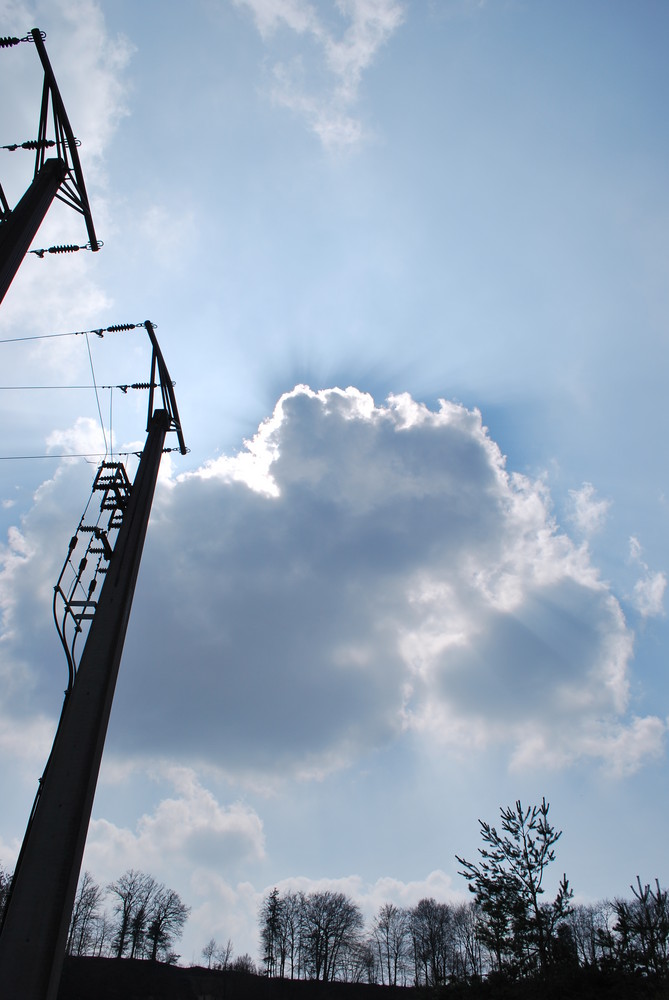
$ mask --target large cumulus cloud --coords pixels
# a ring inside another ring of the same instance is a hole
[[[386,744],[407,729],[456,751],[498,743],[511,762],[565,764],[579,757],[600,758],[625,771],[661,749],[665,724],[656,718],[634,719],[628,713],[633,636],[616,597],[600,577],[585,544],[577,545],[555,525],[545,486],[510,471],[477,412],[443,400],[434,411],[403,394],[379,405],[358,389],[313,391],[300,385],[280,399],[273,414],[237,455],[210,462],[192,474],[162,480],[157,493],[114,708],[110,745],[116,752],[210,762],[235,772],[287,769],[308,774],[346,762],[363,750]],[[53,501],[59,478],[44,487],[5,567],[5,588],[22,598],[7,605],[6,646],[18,656],[16,621],[45,589],[36,585],[40,536],[51,536],[63,517]],[[39,691],[40,664],[31,664],[31,692]],[[44,651],[37,628],[27,644]]]
[[[528,757],[562,763],[583,754],[608,757],[612,740],[638,729],[638,721],[626,721],[632,637],[619,604],[590,561],[588,551],[556,528],[544,486],[508,471],[478,412],[444,401],[435,412],[404,395],[380,405],[356,389],[314,391],[301,386],[281,398],[273,415],[237,456],[212,462],[163,490],[157,499],[120,694],[121,730],[125,745],[217,757],[224,767],[264,767],[289,763],[308,769],[342,761],[361,748],[382,744],[407,727],[457,747],[500,742],[518,764]],[[663,723],[645,720],[646,741],[630,741],[637,757],[658,749]]]

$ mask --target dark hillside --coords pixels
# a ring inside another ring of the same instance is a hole
[[[336,1000],[393,1000],[401,995],[405,1000],[414,990],[362,984],[324,983],[312,981],[271,979],[240,972],[177,967],[141,960],[80,957],[66,960],[57,1000],[315,1000],[322,997]]]
[[[239,972],[177,967],[141,960],[82,957],[66,959],[58,1000],[322,1000],[434,1000],[669,1000],[669,983],[642,978],[577,970],[543,983],[526,981],[511,983],[489,981],[475,986],[455,986],[432,990],[334,982],[271,979]]]

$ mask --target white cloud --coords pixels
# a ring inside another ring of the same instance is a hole
[[[380,405],[355,388],[315,391],[301,385],[280,399],[274,412],[237,456],[220,459],[158,488],[117,691],[112,747],[119,754],[214,762],[222,771],[259,778],[282,772],[314,778],[372,748],[387,745],[407,729],[454,755],[495,745],[513,767],[566,766],[581,758],[607,762],[613,733],[621,772],[658,751],[665,723],[627,719],[633,639],[618,601],[593,565],[587,547],[576,545],[553,521],[545,485],[507,471],[500,450],[485,431],[479,413],[443,400],[436,412],[402,394]],[[29,689],[44,711],[41,675],[47,632],[49,592],[78,515],[65,516],[59,500],[82,482],[80,469],[65,467],[40,492],[4,569],[6,656],[25,662],[26,689],[13,694],[25,712]]]
[[[593,756],[600,757],[610,775],[616,778],[634,773],[647,760],[660,758],[664,752],[667,728],[666,722],[655,717],[633,718],[629,725],[624,726],[611,722],[594,725],[587,739],[591,739]]]
[[[367,882],[355,874],[338,878],[312,878],[298,875],[276,881],[259,891],[247,882],[231,883],[213,872],[195,872],[191,880],[191,894],[194,904],[189,921],[189,938],[203,943],[213,936],[220,945],[230,939],[234,945],[236,955],[246,950],[254,956],[258,955],[258,912],[264,899],[275,886],[281,893],[330,891],[343,893],[360,906],[366,925],[371,927],[371,922],[381,906],[389,901],[400,907],[412,907],[422,899],[432,897],[441,902],[459,903],[469,894],[454,887],[452,878],[439,869],[429,873],[425,878],[404,882],[395,878],[383,876],[372,882]]]
[[[259,896],[259,902],[268,894],[275,885],[281,893],[294,892],[312,893],[325,891],[340,892],[352,899],[360,906],[364,918],[369,925],[381,906],[386,903],[392,903],[399,907],[411,908],[424,898],[434,898],[438,901],[456,903],[465,900],[468,895],[466,890],[454,888],[452,877],[440,870],[434,870],[424,878],[405,882],[388,876],[382,876],[372,883],[366,882],[357,875],[351,875],[338,878],[324,878],[314,879],[303,876],[294,876],[280,881],[271,886],[267,886]]]
[[[638,579],[634,586],[632,598],[632,604],[641,616],[645,618],[664,615],[663,601],[667,583],[666,573],[659,571],[651,571],[648,565],[642,558],[642,548],[638,539],[633,536],[630,540],[630,558],[633,563],[637,563],[643,569],[643,576]]]
[[[366,134],[362,123],[352,112],[357,102],[363,73],[369,69],[380,49],[400,26],[404,18],[404,6],[396,0],[339,0],[334,4],[316,6],[306,0],[233,0],[237,6],[248,8],[253,14],[257,28],[268,45],[280,28],[284,28],[298,36],[301,41],[297,55],[275,62],[272,73],[272,97],[276,103],[304,117],[325,147],[344,147],[356,144]],[[342,31],[342,18],[346,24]]]
[[[228,805],[220,804],[211,791],[203,787],[193,771],[184,767],[170,767],[161,776],[172,784],[175,794],[160,801],[154,811],[140,816],[133,830],[121,827],[104,819],[93,819],[87,842],[85,865],[109,879],[131,866],[159,872],[176,861],[192,870],[209,870],[234,866],[241,861],[263,859],[265,851],[262,822],[254,810],[239,802]]]
[[[597,498],[596,490],[592,484],[585,482],[580,490],[569,490],[571,505],[570,520],[582,534],[588,537],[602,529],[611,506],[611,501]]]

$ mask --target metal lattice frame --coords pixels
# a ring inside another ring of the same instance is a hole
[[[46,159],[47,137],[49,118],[53,120],[57,156],[66,166],[68,172],[55,197],[84,216],[91,250],[96,252],[101,246],[96,236],[78,152],[78,142],[74,136],[39,29],[33,29],[30,33],[33,39],[44,70],[44,78],[37,141],[34,176],[36,178],[43,167]]]

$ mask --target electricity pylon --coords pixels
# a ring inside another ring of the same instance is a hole
[[[68,933],[111,708],[165,437],[168,430],[176,430],[181,454],[186,452],[172,383],[157,342],[153,325],[148,320],[144,325],[151,341],[152,351],[147,438],[132,488],[125,476],[106,475],[104,462],[96,481],[118,533],[112,550],[106,531],[98,528],[105,573],[98,602],[90,596],[79,602],[67,596],[68,613],[91,625],[77,666],[67,655],[75,676],[68,690],[51,752],[27,828],[13,880],[0,935],[0,993],[3,1000],[56,1000]],[[153,410],[154,388],[161,388],[161,405]]]
[[[54,198],[59,199],[83,215],[89,239],[88,247],[95,252],[102,246],[96,237],[75,138],[48,58],[40,30],[34,28],[26,39],[34,42],[44,70],[44,79],[37,141],[24,144],[36,150],[35,168],[33,181],[14,209],[10,210],[0,185],[0,301],[1,303],[22,261]],[[47,140],[50,109],[55,133],[55,140]],[[46,149],[55,145],[56,157],[46,158]],[[18,43],[20,39],[0,39],[4,45]],[[53,249],[67,250],[79,248],[62,247]]]

